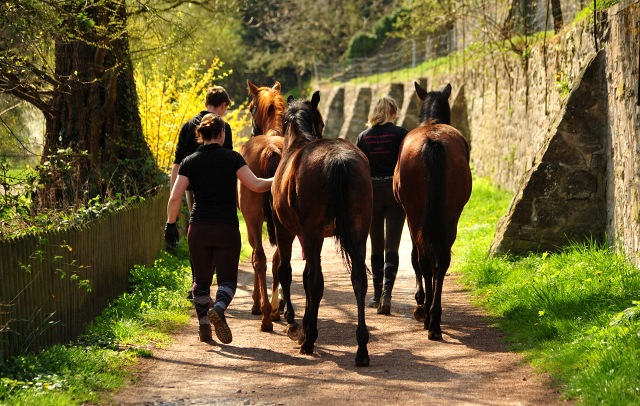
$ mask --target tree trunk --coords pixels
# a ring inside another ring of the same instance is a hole
[[[561,1],[559,0],[551,0],[551,9],[554,22],[554,32],[557,34],[563,27],[563,19],[561,7]]]
[[[121,193],[125,196],[145,193],[157,184],[157,173],[151,152],[144,138],[138,110],[137,94],[133,77],[133,68],[129,54],[129,41],[124,30],[127,18],[123,1],[112,0],[92,9],[92,18],[96,25],[107,30],[101,31],[94,29],[79,41],[57,43],[55,47],[56,74],[62,85],[54,89],[52,103],[55,114],[46,114],[46,133],[42,162],[49,171],[51,179],[38,194],[38,207],[47,208],[70,204],[78,205],[97,195],[106,196]]]

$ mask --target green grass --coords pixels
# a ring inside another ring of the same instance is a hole
[[[131,271],[129,292],[123,294],[109,305],[87,328],[84,335],[74,343],[53,346],[38,353],[10,358],[4,365],[0,365],[0,405],[6,406],[29,405],[45,406],[52,405],[76,405],[107,402],[111,392],[129,382],[133,378],[132,369],[139,357],[151,357],[154,348],[166,346],[172,339],[172,334],[178,331],[189,320],[192,304],[185,298],[191,285],[191,274],[186,239],[183,238],[174,255],[162,252],[151,268],[137,266]],[[250,256],[251,250],[246,238],[246,229],[243,219],[239,216],[243,246],[241,256],[241,261]]]
[[[476,179],[472,196],[460,221],[458,239],[454,248],[456,255],[454,270],[463,274],[462,282],[470,288],[477,302],[489,312],[497,326],[507,333],[512,350],[519,352],[540,371],[548,372],[560,385],[565,397],[569,399],[578,399],[585,404],[624,405],[640,405],[640,273],[625,256],[596,243],[570,245],[559,253],[546,253],[524,257],[509,257],[487,258],[487,251],[493,235],[498,215],[503,215],[511,198],[508,194],[495,190],[486,180]]]

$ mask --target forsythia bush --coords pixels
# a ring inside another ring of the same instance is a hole
[[[139,65],[136,70],[135,77],[139,100],[139,109],[144,133],[147,143],[155,156],[158,167],[169,172],[172,164],[179,133],[182,124],[204,109],[205,98],[207,89],[212,86],[214,81],[224,78],[231,72],[226,72],[216,76],[215,72],[220,70],[222,63],[217,57],[203,74],[202,69],[206,64],[205,60],[195,63],[184,72],[179,73],[177,63],[173,69],[173,73],[169,75],[159,72],[155,64],[150,67],[149,73]],[[241,137],[240,132],[251,124],[251,115],[246,109],[246,101],[236,109],[228,111],[223,118],[231,126],[234,140],[234,150],[247,141],[247,137]]]

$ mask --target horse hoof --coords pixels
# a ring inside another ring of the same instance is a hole
[[[367,356],[363,358],[356,357],[355,362],[355,366],[358,367],[367,367],[369,366],[370,360],[369,356]]]
[[[416,305],[414,309],[414,317],[417,321],[422,322],[424,322],[426,318],[427,314],[426,313],[425,306],[423,305]]]
[[[276,322],[280,320],[280,314],[279,312],[277,313],[271,313],[270,317],[272,322]]]
[[[442,340],[442,336],[441,332],[438,332],[429,330],[428,335],[428,339],[431,340],[437,341],[438,340]]]
[[[296,323],[292,323],[294,324],[289,324],[286,329],[286,333],[289,338],[294,341],[298,341],[303,335],[302,330],[298,324]]]
[[[253,305],[251,309],[251,313],[254,315],[257,315],[262,314],[261,309],[259,305]]]
[[[264,332],[269,332],[273,331],[273,325],[270,321],[269,323],[262,323],[260,329]]]
[[[359,350],[357,351],[355,361],[355,366],[360,367],[365,367],[369,366],[370,360],[368,353],[368,352],[365,347],[361,350],[363,351]]]
[[[306,345],[302,345],[299,352],[300,352],[301,355],[312,355],[314,350],[314,346],[312,345],[309,347],[304,346]]]
[[[305,337],[306,338],[304,334],[303,334],[298,338],[297,343],[299,345],[303,345],[305,341]]]

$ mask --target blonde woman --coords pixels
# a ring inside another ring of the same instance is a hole
[[[391,97],[385,96],[377,100],[372,112],[368,118],[367,129],[358,136],[356,144],[364,153],[369,160],[373,187],[373,217],[370,229],[371,251],[371,268],[373,276],[374,295],[369,301],[369,307],[377,307],[377,314],[390,314],[391,295],[398,269],[399,261],[398,251],[405,218],[405,213],[403,209],[396,201],[393,194],[393,176],[398,157],[399,147],[407,134],[408,130],[393,123],[397,115],[397,105]]]

